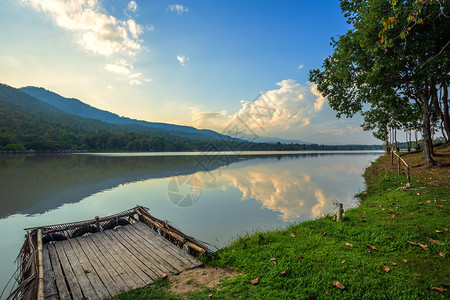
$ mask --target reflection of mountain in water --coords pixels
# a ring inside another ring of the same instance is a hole
[[[201,171],[209,171],[236,161],[238,157],[230,157],[226,160],[219,157],[201,156],[168,156],[134,157],[112,157],[81,155],[69,155],[67,156],[48,156],[18,157],[12,158],[6,157],[0,158],[0,210],[0,219],[15,213],[38,214],[56,208],[66,203],[75,203],[91,195],[126,183],[156,178],[162,178],[186,174],[190,174]]]
[[[321,152],[317,153],[283,154],[258,155],[256,152],[251,155],[225,155],[209,156],[205,155],[183,156],[110,156],[76,155],[20,157],[0,157],[0,219],[15,213],[32,214],[39,214],[59,207],[66,203],[75,203],[98,192],[110,189],[122,184],[150,179],[192,174],[198,172],[212,171],[222,166],[252,158],[277,159],[295,159],[308,157],[331,156],[337,154]],[[242,189],[244,184],[253,177],[239,179],[235,186]],[[247,196],[256,197],[256,189],[247,190]],[[347,155],[342,152],[338,155]],[[347,153],[352,156],[356,153]],[[266,206],[271,209],[271,204]],[[255,161],[255,165],[261,163]],[[294,181],[293,186],[297,185]]]

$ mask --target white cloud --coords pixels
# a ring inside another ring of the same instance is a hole
[[[318,111],[315,107],[317,100],[317,96],[312,91],[311,85],[300,85],[290,78],[277,83],[279,88],[262,93],[255,101],[241,101],[242,105],[238,112],[229,115],[226,111],[218,112],[202,112],[192,108],[192,125],[199,128],[210,128],[222,132],[227,128],[236,127],[244,131],[244,134],[251,135],[258,134],[277,133],[292,129],[299,129],[310,125],[312,119],[317,115]]]
[[[134,70],[134,66],[130,64],[125,60],[120,58],[119,58],[115,60],[115,64],[107,64],[106,63],[105,68],[107,71],[121,75],[123,75],[130,85],[140,85],[144,82],[151,82],[151,79],[147,78],[143,78],[143,74],[139,72],[135,72]]]
[[[316,111],[320,111],[322,108],[326,100],[324,96],[318,91],[317,86],[316,84],[312,84],[310,88],[311,93],[318,97],[317,98],[314,104],[314,108]]]
[[[168,6],[168,10],[172,12],[176,12],[177,14],[177,15],[181,16],[184,12],[188,12],[189,10],[188,8],[180,4],[173,4]]]
[[[134,1],[130,1],[128,4],[127,8],[129,11],[136,12],[138,7],[137,8],[137,3]]]
[[[303,68],[305,66],[302,64],[301,65],[300,64],[298,68],[299,70]]]
[[[190,60],[189,57],[184,56],[186,55],[177,55],[177,59],[183,67],[184,65],[185,67],[185,62]]]
[[[75,33],[76,42],[82,46],[86,51],[105,56],[110,56],[116,53],[124,53],[130,55],[135,55],[141,48],[142,41],[138,38],[142,31],[142,27],[133,20],[124,21],[117,19],[111,15],[107,14],[98,0],[79,0],[75,1],[57,0],[20,0],[25,4],[30,5],[35,9],[49,14],[60,27]]]

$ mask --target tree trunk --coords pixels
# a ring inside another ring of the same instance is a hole
[[[429,105],[429,101],[428,97],[424,96],[423,105],[422,118],[423,144],[423,148],[424,156],[426,163],[429,167],[434,166],[438,163],[432,158],[432,148],[431,129],[430,120]]]
[[[442,99],[443,109],[443,117],[444,127],[447,134],[447,137],[450,138],[450,118],[449,114],[448,97],[448,87],[444,85],[443,88],[443,94],[441,98]]]
[[[385,141],[385,149],[386,153],[389,153],[389,137],[387,125],[386,123],[384,127]]]

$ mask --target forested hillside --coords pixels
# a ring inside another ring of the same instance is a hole
[[[278,151],[299,150],[364,150],[381,149],[381,145],[323,145],[253,143],[218,134],[220,138],[210,138],[199,131],[190,133],[181,131],[158,129],[147,126],[132,124],[112,124],[67,113],[49,104],[43,102],[19,90],[0,83],[0,150],[61,150],[120,151],[191,151],[195,150],[208,151],[274,150]]]

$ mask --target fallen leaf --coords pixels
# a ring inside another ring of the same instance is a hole
[[[432,201],[430,200],[425,201],[428,203],[432,203]]]
[[[163,279],[167,278],[168,275],[166,273],[162,273],[161,276]]]
[[[423,276],[417,273],[412,273],[417,277],[421,277]]]
[[[342,264],[343,264],[347,261],[345,259],[343,262],[342,260]]]
[[[439,255],[443,257],[446,257],[446,254],[442,252],[439,252]]]
[[[56,278],[56,275],[53,274],[51,277],[54,278]]]
[[[381,265],[381,269],[386,272],[389,272],[390,270],[390,268],[386,266],[383,265],[382,267]]]
[[[375,215],[378,213],[376,212],[372,213]]]
[[[338,281],[333,281],[333,285],[340,289],[345,289],[345,286],[341,283]]]
[[[434,287],[433,287],[430,289],[438,291],[442,293],[448,290],[444,288]]]
[[[293,231],[290,236],[293,238],[296,237],[296,233],[297,232]]]
[[[321,232],[321,234],[325,236],[326,234],[326,232]]]
[[[366,246],[373,250],[377,250],[377,248],[372,245],[369,244]]]
[[[271,258],[270,261],[276,261],[276,258]]]
[[[429,251],[430,250],[428,246],[429,245],[423,245],[425,244],[418,243],[419,246],[423,249],[427,251]]]
[[[420,196],[420,193],[417,193],[418,196]]]
[[[86,273],[91,273],[91,270],[87,269],[83,271]]]
[[[298,255],[298,258],[302,258],[300,259],[304,258],[303,255]]]
[[[346,245],[350,247],[354,247],[354,245],[350,243],[346,242],[345,243]]]
[[[435,243],[441,245],[445,245],[443,243],[437,240],[432,239],[428,237],[427,236],[427,240],[430,242]]]
[[[391,239],[386,237],[385,240],[387,241],[391,241],[389,240]]]
[[[406,260],[408,259],[406,259],[401,260],[405,263],[409,262]]]
[[[210,299],[213,295],[214,294],[208,294],[208,296]]]
[[[443,208],[445,206],[443,205],[436,205],[439,207]]]
[[[390,264],[394,266],[395,266],[397,265],[398,264],[392,261],[390,261]]]
[[[450,230],[446,228],[443,230],[448,232]]]
[[[282,271],[279,273],[283,276],[287,275],[286,274],[286,271]]]
[[[254,278],[251,280],[251,284],[254,285],[258,284],[259,282],[259,278]]]
[[[413,245],[417,245],[419,244],[411,241],[407,241],[409,244]]]
[[[326,295],[329,295],[327,296],[331,295],[331,292],[327,290],[326,293]]]
[[[274,265],[277,265],[277,261],[273,260],[275,261],[272,261]]]
[[[427,212],[428,215],[433,215],[435,213],[431,212]]]
[[[415,214],[412,212],[408,214],[413,215]]]

